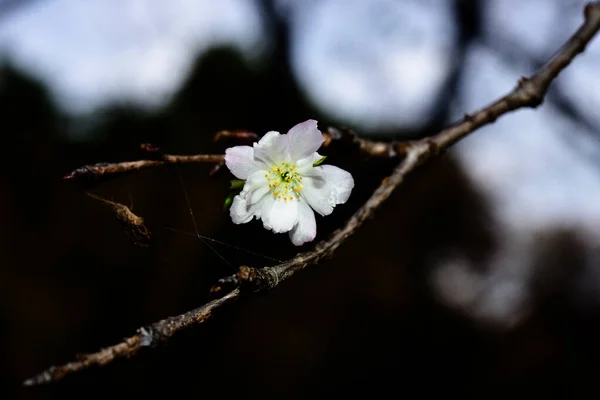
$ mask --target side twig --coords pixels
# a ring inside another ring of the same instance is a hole
[[[192,164],[201,163],[216,164],[209,175],[213,174],[224,165],[224,154],[173,155],[169,154],[160,154],[160,150],[152,145],[145,144],[140,146],[149,153],[153,155],[152,159],[139,160],[114,163],[100,163],[82,166],[63,176],[63,181],[86,185],[95,183],[140,170],[155,168],[170,164]],[[360,138],[351,131],[329,127],[324,133],[326,139],[324,147],[335,141],[344,142],[357,147],[362,154],[375,158],[394,158],[404,154],[403,143],[399,142],[388,143]],[[234,138],[240,140],[258,140],[258,136],[252,132],[240,131],[233,132],[227,131],[220,131],[215,136],[215,141],[225,138]]]
[[[130,208],[122,204],[108,200],[92,193],[87,193],[88,196],[108,206],[115,215],[117,219],[123,226],[130,239],[133,244],[142,247],[149,247],[151,242],[152,236],[150,230],[145,226],[143,218],[136,215],[130,210]]]
[[[224,155],[220,154],[212,155],[167,155],[161,155],[159,160],[142,160],[114,163],[99,163],[91,165],[86,165],[76,169],[63,177],[64,181],[74,182],[81,184],[87,184],[119,176],[128,173],[145,169],[158,167],[169,164],[209,163],[220,163],[224,161]]]
[[[333,127],[328,127],[324,133],[325,139],[323,146],[325,147],[329,146],[332,142],[337,142],[346,143],[357,148],[362,154],[372,158],[388,159],[397,158],[406,155],[406,142],[402,141],[398,142],[396,141],[390,142],[376,141],[358,137],[351,129],[341,129]]]
[[[246,293],[271,289],[301,270],[333,254],[337,248],[359,228],[391,194],[402,182],[408,173],[412,172],[417,166],[450,147],[458,141],[479,128],[494,121],[501,116],[516,109],[529,107],[534,108],[541,105],[549,85],[557,76],[586,46],[600,28],[600,2],[592,2],[585,7],[585,19],[583,24],[561,48],[539,71],[529,78],[521,78],[516,88],[508,94],[482,109],[467,115],[462,120],[429,138],[404,144],[402,150],[405,156],[389,177],[385,179],[365,204],[357,210],[344,226],[333,233],[328,239],[317,244],[312,251],[299,254],[294,258],[275,266],[258,269],[243,266],[236,275],[220,280],[217,291],[223,286],[232,283],[239,286],[228,294],[197,309],[176,317],[172,317],[138,330],[137,334],[98,352],[81,356],[80,360],[56,367],[52,367],[38,375],[25,381],[24,385],[34,385],[57,381],[70,374],[95,366],[103,366],[118,358],[134,356],[142,347],[153,346],[185,328],[205,322],[217,310]]]

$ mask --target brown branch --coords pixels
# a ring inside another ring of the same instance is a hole
[[[220,298],[212,301],[198,308],[177,316],[168,318],[138,329],[136,334],[116,345],[105,348],[96,353],[78,356],[78,360],[58,367],[52,367],[40,374],[23,382],[24,386],[32,386],[60,380],[66,375],[95,366],[103,366],[120,357],[129,357],[138,353],[142,348],[153,347],[165,341],[177,332],[196,324],[200,324],[212,316],[215,310],[239,297],[241,291],[237,289]]]
[[[63,177],[64,181],[87,184],[119,176],[128,173],[145,169],[158,167],[169,164],[211,163],[222,163],[224,160],[224,155],[220,154],[210,155],[168,155],[163,155],[157,160],[142,160],[114,163],[101,163],[90,165],[86,165],[71,172]]]
[[[355,147],[363,154],[369,157],[388,159],[400,157],[406,154],[405,142],[391,142],[375,141],[358,137],[351,129],[341,129],[333,127],[329,127],[324,131],[325,141],[323,144],[324,148],[328,146],[333,142],[345,143]]]
[[[184,164],[207,163],[216,164],[209,174],[212,175],[224,165],[224,154],[175,155],[167,154],[160,155],[160,149],[152,145],[144,144],[141,147],[148,152],[154,154],[154,159],[140,160],[115,163],[100,163],[82,166],[72,171],[63,177],[64,181],[87,185],[141,170],[159,167],[169,164]],[[388,143],[359,138],[351,130],[343,130],[330,127],[324,134],[326,140],[323,146],[327,146],[334,141],[345,142],[358,147],[361,153],[371,157],[380,158],[392,158],[403,154],[403,144],[398,142]],[[223,138],[233,138],[244,141],[250,140],[254,141],[258,140],[258,136],[252,132],[242,131],[219,131],[213,140],[217,141]]]
[[[312,251],[299,254],[292,259],[275,266],[258,269],[245,266],[235,275],[221,280],[215,290],[220,290],[223,285],[234,284],[240,286],[224,297],[213,301],[194,311],[153,324],[150,331],[140,329],[137,334],[116,345],[104,349],[99,352],[83,356],[83,360],[56,367],[52,367],[34,378],[27,380],[24,384],[33,385],[57,381],[66,375],[83,370],[93,365],[105,365],[117,358],[133,356],[147,343],[156,344],[155,340],[142,340],[149,335],[142,332],[160,332],[160,338],[167,338],[176,332],[187,327],[205,322],[216,309],[238,298],[241,294],[271,289],[301,270],[333,254],[337,248],[361,226],[404,180],[405,176],[422,163],[453,145],[462,138],[484,125],[494,122],[497,118],[515,109],[529,107],[536,107],[541,104],[550,83],[585,47],[600,28],[600,1],[586,5],[584,23],[546,65],[530,78],[521,78],[518,85],[513,91],[481,110],[465,115],[464,119],[429,138],[404,144],[402,150],[405,156],[389,177],[385,179],[369,199],[347,222],[344,226],[333,233],[328,239],[317,244]],[[167,334],[162,331],[167,326],[175,326],[166,330]]]

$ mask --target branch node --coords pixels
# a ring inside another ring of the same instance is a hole
[[[434,156],[439,154],[440,152],[440,148],[436,142],[430,138],[426,138],[425,141],[426,144],[428,148],[428,151]]]
[[[518,84],[520,88],[525,89],[525,86],[528,81],[529,83],[529,79],[527,77],[523,76],[522,75],[518,81]]]
[[[224,290],[230,290],[233,288],[238,287],[242,290],[247,291],[256,291],[262,289],[264,278],[264,274],[261,273],[255,268],[244,265],[242,265],[235,274],[218,280],[216,284],[211,287],[210,292],[213,295],[217,295]]]
[[[144,347],[149,347],[154,348],[163,340],[163,336],[160,332],[156,330],[151,326],[146,326],[138,329],[137,332],[140,336],[139,346]]]
[[[544,99],[545,87],[540,87],[540,85],[535,83],[533,80],[526,77],[521,77],[518,82],[519,94],[525,106],[534,108],[542,104]]]

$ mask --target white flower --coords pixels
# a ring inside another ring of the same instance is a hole
[[[248,223],[253,217],[262,219],[264,227],[276,233],[288,232],[293,245],[299,246],[314,239],[316,235],[316,223],[313,210],[323,216],[330,214],[336,205],[346,202],[354,186],[354,181],[350,173],[337,167],[329,165],[312,165],[324,158],[316,152],[324,141],[323,135],[317,128],[317,120],[308,120],[295,126],[285,135],[271,130],[252,146],[237,146],[226,150],[225,161],[228,168],[238,178],[246,181],[242,191],[234,198],[230,211],[232,221],[236,224]]]

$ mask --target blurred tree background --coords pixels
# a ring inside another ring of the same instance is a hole
[[[39,47],[59,58],[72,39],[84,56],[98,48],[110,54],[114,42],[100,40],[136,30],[136,18],[128,19],[124,4],[143,5],[148,19],[160,2],[107,2],[102,9],[114,23],[90,42],[51,17],[50,7],[70,7],[63,0],[0,1],[0,129],[3,133],[0,181],[0,324],[3,398],[64,398],[68,396],[129,394],[138,397],[160,393],[201,397],[298,398],[361,395],[372,397],[442,395],[499,397],[518,393],[597,399],[600,274],[598,259],[600,186],[598,124],[600,48],[596,42],[552,89],[542,109],[516,113],[479,133],[414,173],[359,232],[339,249],[335,257],[305,271],[271,292],[243,299],[206,325],[185,331],[160,348],[144,351],[137,357],[70,377],[55,385],[24,390],[20,382],[45,368],[117,342],[141,326],[194,308],[209,300],[208,288],[238,265],[270,265],[274,261],[211,242],[218,254],[195,236],[183,189],[188,191],[200,234],[276,259],[286,259],[298,252],[285,235],[274,235],[255,222],[236,227],[221,207],[231,178],[226,168],[209,177],[210,165],[190,165],[141,171],[98,185],[92,192],[127,205],[146,221],[154,236],[150,249],[134,247],[110,210],[61,177],[83,164],[144,159],[140,143],[153,143],[172,154],[221,153],[235,141],[212,142],[218,130],[283,131],[311,117],[321,126],[347,126],[368,137],[408,139],[428,136],[465,112],[481,107],[510,88],[521,75],[529,74],[567,38],[581,18],[582,1],[443,0],[311,1],[244,0],[223,2],[222,8],[259,22],[260,35],[249,31],[225,40],[209,35],[204,50],[189,48],[190,72],[171,63],[156,76],[171,82],[169,90],[131,94],[107,75],[92,76],[96,93],[113,84],[117,90],[88,107],[84,95],[68,97],[58,84],[72,78],[51,58],[25,56],[18,49]],[[339,145],[324,150],[330,161],[354,174],[357,185],[349,202],[327,218],[318,219],[318,241],[341,225],[368,197],[393,166],[391,161],[369,160]],[[208,12],[216,3],[188,0],[171,4],[202,16],[214,26],[228,26],[232,20]],[[37,13],[45,15],[38,36],[19,42],[26,19]],[[121,52],[95,66],[106,72],[131,55]],[[154,68],[150,60],[133,66],[132,78]],[[259,35],[257,44],[240,48],[236,39]],[[93,1],[77,11],[94,21]],[[52,40],[43,29],[60,29],[66,30]],[[354,40],[343,41],[358,17]]]

